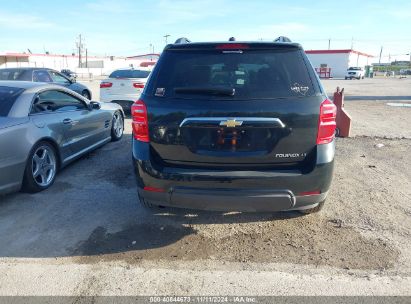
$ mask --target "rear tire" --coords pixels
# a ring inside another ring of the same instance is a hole
[[[335,130],[335,137],[339,137],[340,135],[340,130],[341,129],[337,128]]]
[[[325,203],[325,200],[324,200],[320,202],[316,207],[308,209],[303,210],[299,210],[300,213],[305,214],[309,214],[318,213],[323,207]]]
[[[120,111],[116,111],[113,115],[112,122],[111,135],[112,141],[119,141],[122,137],[124,133],[124,118],[121,112]]]
[[[29,155],[24,173],[22,189],[25,192],[34,193],[42,191],[50,187],[54,183],[57,172],[58,166],[58,156],[54,147],[50,143],[42,141],[44,142],[40,142],[33,147]]]
[[[138,193],[139,202],[143,207],[148,209],[152,209],[156,206],[148,202],[139,194]]]

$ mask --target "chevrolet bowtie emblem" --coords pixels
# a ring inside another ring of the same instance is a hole
[[[243,122],[244,121],[238,121],[234,119],[228,119],[230,120],[222,121],[220,122],[220,126],[224,126],[232,128],[233,127],[241,126]]]

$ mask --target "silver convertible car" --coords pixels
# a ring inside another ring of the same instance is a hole
[[[102,103],[91,101],[76,93],[61,86],[19,81],[0,81],[0,194],[16,191],[21,189],[27,192],[38,192],[50,187],[54,181],[57,171],[75,159],[111,141],[116,141],[122,139],[124,127],[124,114],[122,109],[119,105],[112,103]]]

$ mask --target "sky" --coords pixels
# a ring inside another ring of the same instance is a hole
[[[165,45],[164,35],[170,35],[167,42],[172,42],[181,37],[186,37],[193,41],[224,41],[233,36],[242,41],[255,40],[271,41],[280,36],[287,36],[293,41],[301,43],[306,50],[315,49],[328,49],[329,39],[331,49],[355,49],[378,57],[383,45],[382,61],[409,60],[406,54],[411,52],[411,0],[354,1],[348,0],[333,1],[293,0],[289,1],[261,0],[134,0],[94,0],[90,1],[72,0],[67,1],[31,0],[20,1],[0,0],[0,52],[10,51],[25,52],[29,49],[34,53],[72,54],[81,33],[90,55],[102,55],[129,56],[147,53],[153,48],[156,53],[161,52]]]

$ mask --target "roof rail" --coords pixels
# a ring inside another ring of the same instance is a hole
[[[178,39],[175,41],[175,44],[181,44],[190,43],[192,42],[188,39],[184,37],[182,37]]]
[[[287,38],[289,37],[282,36],[277,37],[274,41],[275,42],[286,43],[290,43],[292,42],[291,39]]]

